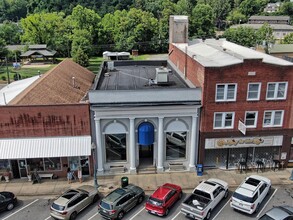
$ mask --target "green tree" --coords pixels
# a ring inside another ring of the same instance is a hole
[[[21,29],[18,24],[10,21],[3,21],[5,22],[1,25],[0,26],[0,38],[3,38],[6,42],[8,44],[19,44],[20,42]]]
[[[6,57],[8,53],[8,51],[6,47],[6,44],[4,39],[0,38],[0,59]]]
[[[271,46],[275,43],[275,39],[273,34],[273,30],[268,23],[264,23],[261,28],[257,31],[258,40],[257,41],[258,44],[263,44],[264,48],[266,53],[269,53],[269,50]]]
[[[192,9],[193,7],[190,1],[191,0],[179,0],[177,3],[177,9],[176,7],[177,13],[177,14],[182,15],[190,16],[192,13]]]
[[[27,42],[35,44],[46,44],[50,47],[55,48],[55,40],[58,38],[62,37],[63,32],[60,28],[64,26],[62,25],[64,18],[63,20],[64,14],[62,13],[47,13],[41,12],[43,13],[38,13],[30,15],[23,19],[21,19],[21,25],[24,33],[21,37],[22,42]]]
[[[223,35],[227,40],[240,45],[248,47],[255,47],[257,42],[257,36],[255,30],[249,27],[241,27],[243,26],[236,28],[230,28],[225,31]]]
[[[290,2],[283,2],[280,7],[279,10],[278,14],[281,15],[289,15],[291,18],[291,24],[293,24],[293,3],[292,1]]]
[[[89,64],[89,58],[85,52],[83,51],[81,47],[79,47],[73,57],[73,61],[84,67],[87,67]]]
[[[267,0],[243,0],[239,6],[239,11],[247,17],[261,13],[264,9],[268,2]]]
[[[78,50],[82,50],[83,52],[87,54],[88,57],[90,57],[90,53],[91,55],[93,49],[92,46],[92,36],[90,32],[84,29],[74,29],[73,32],[72,37],[71,35],[72,40],[71,57],[76,57],[77,52],[78,54]]]
[[[190,21],[190,28],[189,26],[190,35],[199,38],[215,37],[214,15],[211,6],[203,4],[197,4],[194,9],[193,8],[192,15]]]
[[[293,33],[288,34],[286,35],[281,43],[284,44],[293,44]]]
[[[227,21],[231,23],[229,24],[239,24],[247,21],[245,20],[247,19],[246,16],[241,13],[238,9],[235,9],[231,11],[227,17]]]
[[[26,8],[27,2],[27,0],[1,0],[0,3],[0,23],[1,23],[6,20],[17,22],[22,18],[26,17],[27,12]]]

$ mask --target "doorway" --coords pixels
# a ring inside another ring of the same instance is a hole
[[[20,177],[21,178],[27,178],[27,171],[26,160],[24,159],[19,159],[18,162]]]
[[[146,167],[153,166],[153,144],[149,145],[139,145],[139,166],[142,167]]]

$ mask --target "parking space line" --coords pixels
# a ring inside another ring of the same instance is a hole
[[[47,220],[51,218],[51,216],[50,216],[45,219],[46,220]]]
[[[170,220],[174,220],[181,212],[180,211]]]
[[[137,215],[145,209],[144,206],[142,209],[129,219],[130,220],[134,219]]]
[[[257,218],[259,217],[268,204],[275,194],[277,192],[278,188],[276,188],[274,192],[264,206],[260,212],[258,213]]]
[[[95,215],[91,216],[88,220],[89,220],[93,218],[99,214],[99,213],[98,211]]]
[[[8,216],[1,220],[5,220],[9,218],[17,213],[21,211],[27,207],[38,201],[40,199],[37,199],[27,205],[23,207],[15,212]]]
[[[230,201],[230,199],[228,199],[228,200],[224,206],[223,206],[212,220],[216,219],[216,218],[227,205]]]

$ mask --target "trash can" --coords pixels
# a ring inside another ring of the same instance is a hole
[[[201,164],[197,164],[197,176],[202,176],[203,174],[203,165]]]
[[[122,177],[121,180],[121,186],[122,188],[128,186],[128,177]]]

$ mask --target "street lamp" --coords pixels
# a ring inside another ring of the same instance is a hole
[[[96,150],[96,146],[94,142],[92,142],[91,148],[93,152],[93,156],[94,170],[94,187],[97,189],[99,187],[97,179],[96,164],[96,156],[95,154]]]

